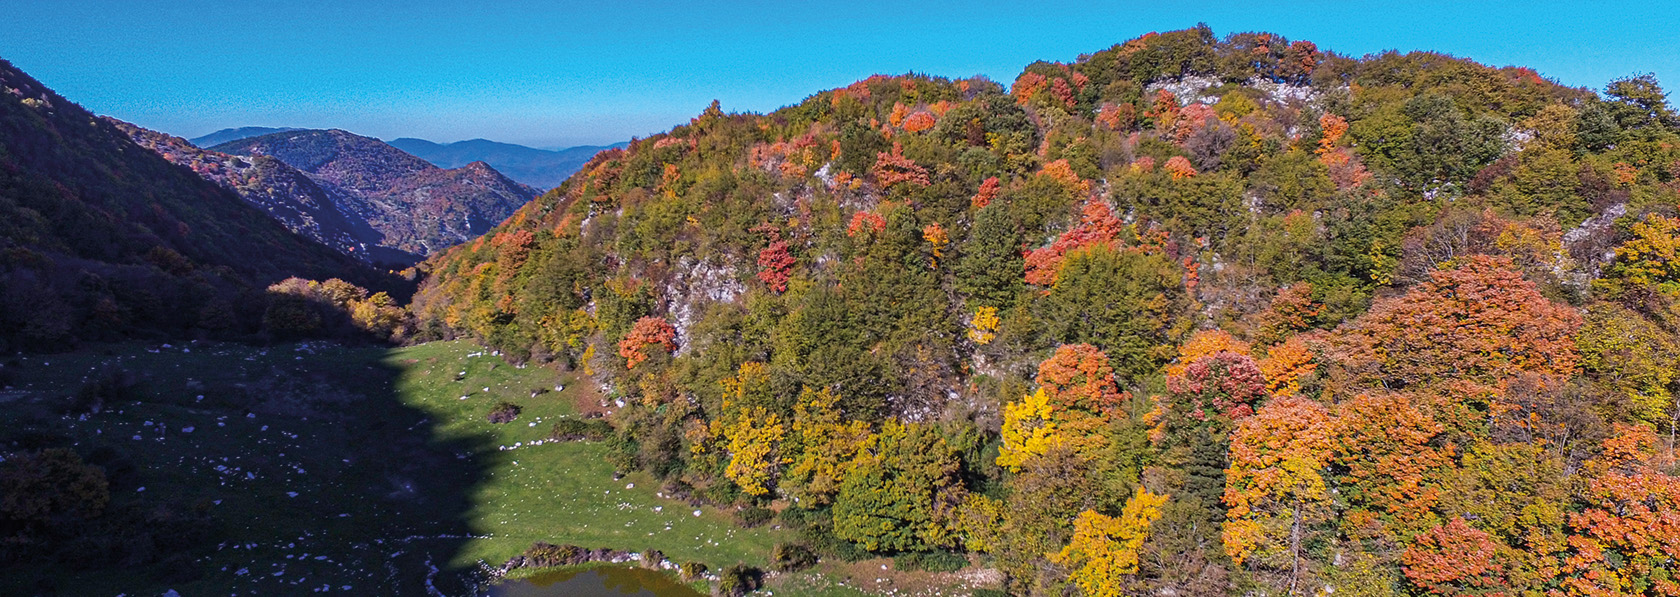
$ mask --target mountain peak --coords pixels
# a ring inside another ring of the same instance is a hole
[[[537,189],[515,182],[481,159],[453,169],[442,168],[383,141],[339,129],[304,129],[272,133],[215,146],[214,151],[237,155],[268,155],[301,170],[328,192],[343,213],[366,222],[375,234],[368,244],[424,255],[457,244],[489,229],[539,193]]]

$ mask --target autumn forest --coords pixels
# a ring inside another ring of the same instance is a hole
[[[212,336],[245,342],[303,338],[405,344],[467,338],[514,365],[564,371],[599,395],[599,441],[613,470],[650,476],[664,493],[773,523],[789,533],[767,557],[770,571],[887,557],[911,566],[995,568],[1008,595],[1680,596],[1680,118],[1653,76],[1619,79],[1600,91],[1563,86],[1532,71],[1424,52],[1344,56],[1265,32],[1218,36],[1206,26],[1143,36],[1065,63],[1033,62],[1012,81],[876,75],[765,114],[731,112],[724,97],[683,125],[596,155],[581,171],[485,233],[385,279],[280,282],[225,316]],[[0,334],[29,347],[30,318],[16,308]]]

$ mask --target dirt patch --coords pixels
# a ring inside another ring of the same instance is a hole
[[[772,582],[772,586],[785,585],[789,588],[817,585],[829,586],[836,585],[846,586],[874,594],[910,597],[947,597],[964,595],[976,588],[1000,588],[1003,579],[1001,573],[995,569],[979,567],[977,558],[971,557],[969,567],[953,572],[939,572],[903,571],[895,569],[890,558],[878,558],[849,563],[837,560],[826,560],[807,573],[780,576]]]

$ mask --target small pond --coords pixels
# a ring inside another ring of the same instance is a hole
[[[667,574],[643,568],[621,567],[601,567],[599,568],[564,570],[539,574],[525,579],[510,580],[491,587],[481,595],[485,597],[680,597],[705,597],[693,589],[676,581]]]

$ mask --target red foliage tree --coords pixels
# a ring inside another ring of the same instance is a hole
[[[977,193],[971,200],[971,206],[975,209],[980,209],[987,206],[995,199],[999,192],[1000,184],[998,177],[988,177],[980,186]]]
[[[1124,229],[1124,225],[1115,215],[1105,201],[1089,201],[1084,207],[1080,224],[1060,236],[1049,246],[1033,250],[1026,258],[1026,271],[1025,278],[1028,283],[1047,287],[1054,283],[1056,274],[1065,255],[1076,249],[1101,243],[1113,242]]]
[[[1196,419],[1203,420],[1212,415],[1221,415],[1233,420],[1239,420],[1254,413],[1254,406],[1266,395],[1266,382],[1256,361],[1250,356],[1226,350],[1193,359],[1184,369],[1182,376],[1168,376],[1167,385],[1175,400],[1182,401],[1183,412]]]
[[[927,187],[930,183],[926,169],[918,165],[912,160],[903,156],[902,144],[895,142],[891,152],[879,152],[877,161],[872,170],[877,183],[884,189],[889,189],[896,185],[906,183]]]
[[[1128,396],[1118,388],[1113,369],[1106,354],[1089,344],[1068,344],[1059,347],[1051,358],[1041,363],[1036,380],[1044,390],[1052,405],[1057,407],[1092,412],[1108,412],[1119,407]]]
[[[1309,41],[1302,40],[1291,43],[1284,52],[1278,66],[1278,74],[1283,77],[1296,80],[1303,80],[1311,76],[1320,58],[1316,45]]]
[[[777,293],[785,292],[793,265],[797,264],[797,259],[790,254],[787,242],[778,239],[760,251],[758,258],[758,264],[762,269],[756,276]]]
[[[618,354],[627,360],[627,369],[632,369],[649,357],[645,351],[648,346],[655,346],[667,352],[675,351],[676,347],[676,332],[673,326],[663,318],[647,316],[637,320],[630,331],[619,343]]]

